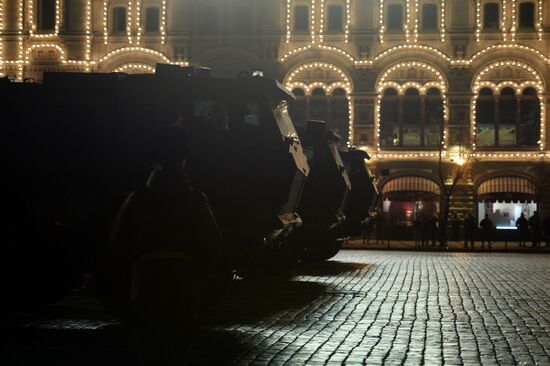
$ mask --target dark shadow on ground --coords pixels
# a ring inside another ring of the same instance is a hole
[[[295,267],[293,271],[294,275],[321,276],[333,276],[348,272],[352,272],[364,269],[370,265],[363,263],[342,262],[338,261],[323,261],[321,262],[304,262]]]

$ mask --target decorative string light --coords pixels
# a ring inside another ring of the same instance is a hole
[[[320,8],[319,27],[319,43],[323,43],[324,39],[324,35],[325,31],[324,28],[325,8],[324,1],[326,0],[320,0]]]
[[[2,36],[4,29],[4,0],[0,0],[0,77],[4,77],[4,57],[3,40]]]
[[[135,10],[136,14],[135,15],[137,32],[136,37],[136,44],[139,45],[141,44],[142,29],[141,22],[142,24],[141,7],[141,0],[134,0],[136,1]]]
[[[154,73],[155,71],[155,67],[150,65],[138,63],[128,63],[130,64],[125,64],[117,67],[112,71],[115,72],[124,72],[136,70],[141,72],[144,73]]]
[[[128,43],[131,44],[132,44],[132,0],[128,0],[127,15],[127,29]]]
[[[384,44],[384,35],[385,31],[384,18],[384,0],[380,0],[379,17],[379,35],[380,43]]]
[[[346,16],[345,35],[345,42],[348,43],[349,43],[350,39],[350,35],[351,15],[351,0],[346,0]]]
[[[543,0],[537,0],[537,24],[536,24],[538,35],[538,40],[541,41],[543,40],[543,35],[544,31],[543,26]]]
[[[469,60],[452,60],[450,65],[469,65],[473,63],[476,59],[490,51],[502,49],[517,49],[531,53],[547,63],[550,63],[550,59],[545,56],[544,54],[539,51],[527,46],[518,44],[500,44],[498,45],[493,45],[486,47],[481,50],[473,55]]]
[[[58,36],[62,19],[61,14],[61,10],[63,5],[61,0],[55,0],[55,20],[53,33],[41,34],[34,33],[37,31],[37,26],[36,17],[38,16],[38,12],[35,12],[35,8],[37,5],[32,1],[34,0],[29,0],[28,5],[29,20],[30,24],[29,35],[34,38],[49,38]]]
[[[91,27],[92,7],[92,0],[86,0],[86,4],[85,27],[86,31],[85,58],[85,59],[88,63],[91,59],[91,49],[92,31]],[[90,70],[89,63],[86,67],[86,71],[89,72]]]
[[[409,43],[410,41],[410,27],[411,15],[410,2],[413,1],[417,1],[415,0],[406,0],[406,17],[405,32],[406,42]]]
[[[374,57],[373,61],[378,61],[392,53],[394,53],[403,50],[414,50],[427,51],[432,53],[448,62],[451,61],[450,57],[445,54],[441,51],[431,46],[406,44],[403,45],[395,46],[387,50],[386,50]]]
[[[166,40],[166,11],[167,7],[166,0],[162,0],[161,5],[161,22],[160,26],[161,38],[161,44],[164,45]]]
[[[476,12],[475,16],[476,20],[476,26],[475,33],[476,41],[478,42],[480,41],[481,23],[481,0],[476,0]]]
[[[311,32],[310,30],[311,35],[311,39],[312,43],[315,43],[315,32],[316,27],[315,18],[316,8],[315,4],[316,2],[315,0],[311,0]]]
[[[476,77],[473,87],[473,95],[471,103],[471,122],[472,150],[476,151],[476,107],[479,90],[485,87],[489,87],[496,92],[502,88],[508,86],[514,88],[517,94],[521,94],[522,90],[527,87],[532,87],[536,89],[538,94],[539,100],[541,120],[540,127],[540,133],[539,148],[542,152],[545,148],[545,129],[544,127],[546,119],[545,114],[545,104],[543,94],[545,89],[542,79],[536,70],[530,66],[519,61],[508,60],[496,62],[484,68]],[[519,85],[512,81],[503,81],[497,85],[489,80],[482,80],[485,76],[494,69],[504,67],[514,67],[522,69],[530,75],[530,79]]]
[[[440,11],[440,36],[441,42],[445,42],[446,36],[446,0],[441,0]]]
[[[108,0],[104,0],[103,3],[103,40],[105,45],[109,44],[108,43]]]
[[[517,28],[516,5],[516,0],[511,0],[512,5],[511,3],[512,8],[511,12],[512,24],[510,31],[511,31],[511,41],[515,43],[516,32]],[[506,29],[503,29],[503,33],[505,33]],[[506,39],[504,36],[504,40],[506,41]],[[505,6],[503,3],[503,7]]]
[[[415,0],[414,7],[415,5],[414,16],[415,14],[414,25],[414,31],[413,35],[414,43],[417,43],[418,39],[419,17],[420,17],[419,6],[419,0]]]
[[[286,0],[286,42],[287,44],[290,43],[291,31],[291,6],[292,0]]]
[[[23,29],[24,29],[23,18],[24,4],[24,0],[18,0],[18,14],[17,18],[18,32],[18,49],[17,70],[16,77],[18,80],[22,80],[24,75],[24,62],[23,58],[24,52]]]

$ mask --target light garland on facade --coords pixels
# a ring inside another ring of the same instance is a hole
[[[103,3],[103,21],[102,19],[103,25],[103,40],[105,45],[109,44],[108,43],[108,31],[109,33],[108,26],[108,0],[104,0]]]
[[[419,32],[418,33],[419,25],[419,17],[420,13],[419,8],[419,0],[415,0],[414,6],[415,8],[414,12],[415,16],[414,23],[414,31],[413,35],[414,43],[416,43],[418,42],[418,38]]]
[[[378,32],[380,41],[383,45],[384,41],[385,26],[384,23],[384,0],[380,0],[379,17],[379,30]]]
[[[310,30],[311,35],[311,39],[312,43],[315,43],[315,37],[316,21],[315,17],[316,9],[316,2],[315,0],[311,0],[311,32]]]
[[[58,36],[62,19],[61,14],[63,5],[61,0],[55,0],[55,20],[53,33],[43,34],[36,34],[37,28],[37,20],[38,12],[34,12],[37,5],[32,1],[34,0],[29,0],[28,5],[29,20],[30,24],[29,35],[34,38],[49,38]]]
[[[413,1],[417,1],[415,0],[406,0],[406,15],[405,34],[406,42],[409,43],[410,41],[410,27],[411,15],[411,11],[410,2]]]
[[[134,46],[119,48],[109,52],[98,60],[99,63],[102,63],[114,56],[124,53],[128,52],[143,53],[153,55],[159,58],[164,62],[171,63],[169,58],[161,52],[147,48]]]
[[[4,53],[3,40],[2,36],[4,29],[4,0],[0,0],[0,77],[4,77]]]
[[[23,58],[24,54],[24,42],[23,35],[24,23],[23,25],[24,0],[18,0],[18,13],[17,17],[18,33],[18,49],[17,54],[18,54],[16,78],[19,80],[22,80],[24,75],[24,62]]]
[[[484,48],[476,53],[468,60],[452,60],[450,65],[469,65],[473,63],[476,59],[490,51],[502,49],[518,49],[522,51],[526,51],[531,53],[538,57],[546,63],[550,63],[550,59],[541,52],[532,48],[527,46],[513,43],[515,44],[506,44],[492,45]]]
[[[406,44],[402,44],[404,45],[395,46],[384,51],[374,57],[373,61],[378,61],[392,53],[394,53],[403,50],[418,50],[431,52],[448,62],[452,62],[449,56],[439,50],[435,48],[430,46],[420,45]]]
[[[476,11],[475,16],[476,24],[475,33],[476,41],[478,42],[480,41],[481,25],[481,0],[476,0]]]
[[[141,2],[140,0],[136,0],[135,9],[136,15],[135,13],[136,25],[137,32],[136,37],[136,44],[139,45],[141,44],[142,31],[142,27],[141,6]]]
[[[92,0],[87,0],[86,3],[86,11],[85,24],[86,34],[85,55],[85,59],[88,63],[91,59],[91,51],[92,31],[91,27],[92,7]],[[86,71],[89,72],[90,70],[89,63],[86,67]]]
[[[511,42],[515,42],[516,33],[517,27],[516,4],[516,0],[511,0],[512,5],[511,3],[512,8],[511,12],[512,24],[510,31],[511,31]],[[505,9],[505,3],[503,0],[503,9]],[[506,29],[503,29],[503,34],[505,34]],[[506,41],[506,37],[504,37],[505,42]]]
[[[131,44],[132,44],[132,0],[128,0],[127,11],[127,31],[128,43]]]
[[[292,0],[286,0],[286,42],[287,44],[290,43],[291,31],[291,13],[292,15],[291,6]]]
[[[445,43],[446,35],[446,0],[441,0],[440,9],[440,36],[441,42]]]
[[[484,68],[476,77],[472,90],[474,94],[471,101],[471,122],[472,150],[476,151],[476,107],[479,90],[485,87],[489,87],[496,92],[504,87],[513,87],[517,94],[521,94],[522,90],[527,87],[534,87],[537,91],[540,108],[540,122],[539,150],[543,151],[545,148],[545,130],[544,126],[546,122],[545,103],[543,95],[545,88],[542,80],[537,71],[528,65],[518,61],[501,61],[492,64]],[[519,85],[512,81],[503,81],[498,84],[485,80],[481,80],[486,74],[496,68],[504,67],[502,66],[515,67],[523,69],[529,73],[534,81],[530,80],[526,81]]]
[[[541,41],[543,40],[544,29],[543,28],[543,0],[537,0],[537,24],[536,24],[538,36],[538,40]]]
[[[166,11],[167,7],[166,0],[162,0],[161,5],[161,22],[160,26],[161,38],[161,44],[164,45],[166,41]]]
[[[324,39],[324,34],[325,32],[324,27],[325,7],[324,0],[319,0],[320,2],[320,8],[319,27],[319,43],[323,43]]]
[[[350,35],[351,15],[351,0],[346,0],[346,16],[345,35],[345,42],[348,43],[349,43],[350,39]]]
[[[131,70],[135,70],[142,71],[145,73],[155,73],[155,67],[147,64],[135,63],[128,63],[130,64],[125,64],[117,67],[112,71],[115,72],[125,72]]]
[[[446,133],[448,121],[448,107],[446,94],[447,90],[446,82],[441,72],[432,66],[422,62],[411,61],[399,63],[386,70],[379,80],[376,88],[377,94],[375,106],[375,120],[376,142],[376,147],[377,155],[380,156],[381,148],[380,140],[381,132],[380,123],[381,125],[381,104],[384,90],[388,88],[395,88],[401,96],[407,88],[413,87],[419,90],[420,95],[426,95],[427,89],[434,88],[440,89],[443,106],[443,114],[444,122],[442,147],[445,152],[447,145],[447,135]],[[394,81],[387,80],[391,73],[402,68],[409,68],[412,67],[417,67],[431,72],[437,77],[438,81],[432,81],[422,84],[416,81],[410,81],[400,84]],[[396,155],[402,156],[404,154],[400,153]]]
[[[346,92],[348,103],[348,128],[349,138],[348,147],[354,139],[353,132],[354,111],[353,108],[354,104],[352,94],[352,85],[350,79],[342,69],[332,64],[321,62],[312,62],[301,65],[294,69],[288,76],[284,84],[287,89],[291,91],[297,87],[303,88],[308,93],[316,87],[320,87],[327,91],[331,91],[337,88],[343,88]],[[293,82],[294,79],[300,72],[317,68],[333,71],[337,73],[339,77],[342,81],[336,81],[328,85],[319,81],[313,82],[307,85],[302,82]]]

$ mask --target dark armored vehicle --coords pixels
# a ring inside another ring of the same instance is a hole
[[[324,121],[309,121],[302,137],[304,148],[311,170],[303,192],[298,211],[304,223],[298,232],[292,237],[297,246],[301,246],[302,250],[301,257],[306,260],[321,260],[330,258],[338,252],[341,246],[341,227],[346,218],[344,208],[351,188],[351,183],[337,147],[339,136],[327,129]]]
[[[150,137],[160,126],[177,122],[189,131],[193,141],[187,167],[194,183],[207,194],[222,232],[225,244],[224,263],[228,269],[248,273],[277,268],[290,258],[286,237],[302,222],[297,213],[298,201],[309,170],[300,142],[287,111],[287,103],[294,98],[275,81],[259,77],[244,77],[232,80],[207,78],[204,70],[159,65],[155,75],[45,73],[43,84],[27,84],[3,81],[0,86],[0,95],[7,105],[2,124],[2,151],[11,177],[1,184],[10,197],[7,207],[8,212],[13,212],[8,245],[4,247],[6,257],[12,258],[10,267],[4,269],[13,273],[13,288],[18,289],[50,284],[43,289],[51,294],[53,283],[60,294],[77,283],[81,274],[95,271],[98,256],[108,244],[112,218],[129,192],[145,181],[151,168],[147,153]],[[27,294],[35,291],[25,288]]]
[[[361,235],[365,229],[365,227],[371,219],[370,213],[376,206],[379,195],[378,190],[374,181],[374,177],[371,173],[367,165],[367,161],[371,157],[364,151],[353,147],[346,149],[341,149],[340,153],[352,185],[352,189],[348,197],[344,211],[347,220],[343,224],[341,232],[344,237],[349,237]]]

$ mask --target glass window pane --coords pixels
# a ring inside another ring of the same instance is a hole
[[[496,3],[489,3],[484,5],[484,12],[483,21],[484,29],[488,29],[497,30],[499,27],[499,5]]]
[[[403,129],[403,141],[402,146],[406,146],[415,147],[421,146],[421,129],[419,125],[412,125],[404,124]]]
[[[335,130],[341,137],[340,143],[346,144],[349,138],[349,107],[347,98],[335,98],[331,101],[330,110],[330,118],[328,122],[328,127]]]
[[[488,124],[476,123],[476,145],[479,147],[495,147],[495,129],[494,124]]]
[[[122,32],[126,32],[126,8],[118,7],[113,9],[113,32],[117,33]]]
[[[341,32],[343,28],[343,11],[342,6],[338,5],[332,5],[328,7],[328,31],[337,32]]]
[[[540,135],[540,104],[537,97],[527,97],[523,96],[521,103],[521,116],[519,138],[518,144],[522,146],[536,146]]]
[[[294,10],[294,31],[300,32],[304,32],[308,31],[309,27],[309,20],[308,7],[306,6],[296,6]]]
[[[388,30],[393,31],[403,31],[403,15],[402,6],[398,4],[393,4],[388,6],[387,22],[387,26]]]
[[[56,11],[56,0],[39,0],[38,5],[38,28],[41,30],[51,31],[55,29]]]
[[[146,9],[146,24],[145,31],[148,32],[159,32],[160,26],[159,12],[159,8],[155,7],[150,7]]]
[[[516,124],[503,124],[501,123],[499,127],[499,146],[515,146],[517,141],[516,138]]]
[[[519,25],[520,29],[534,29],[535,20],[534,22],[535,15],[535,11],[534,4],[530,2],[525,2],[520,4],[519,11]]]
[[[384,98],[381,104],[380,117],[380,129],[381,131],[380,142],[382,146],[399,146],[400,143],[399,138],[399,128],[398,123],[399,103],[397,97],[387,97],[389,98]]]
[[[433,4],[427,4],[422,7],[422,30],[427,31],[433,31],[437,30],[438,26],[437,5]]]

